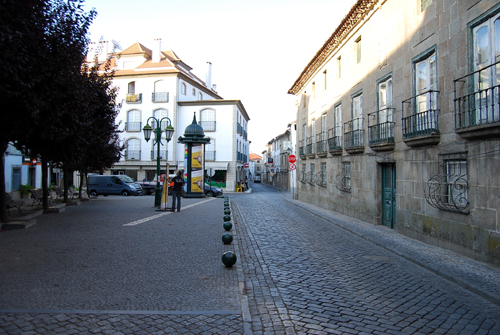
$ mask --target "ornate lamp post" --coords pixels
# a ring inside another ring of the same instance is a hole
[[[163,117],[160,121],[154,117],[149,117],[143,129],[144,135],[146,142],[149,142],[152,133],[154,130],[155,138],[153,145],[157,145],[157,180],[155,192],[155,200],[154,207],[160,207],[161,201],[161,190],[159,177],[160,173],[160,145],[164,145],[161,140],[161,135],[164,130],[166,134],[167,147],[172,137],[174,132],[174,128],[171,124],[171,120],[167,117]],[[161,123],[165,120],[167,122],[167,126],[163,131],[161,128]],[[168,176],[168,171],[166,171],[166,175]],[[153,126],[157,125],[153,130]],[[152,119],[151,125],[149,124]],[[166,182],[166,180],[163,181]]]

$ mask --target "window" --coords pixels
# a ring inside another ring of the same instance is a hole
[[[327,176],[326,167],[326,163],[321,163],[321,176],[320,185],[322,186],[326,186],[327,182]]]
[[[198,94],[198,100],[203,100],[203,95],[200,91]]]
[[[336,64],[337,62],[337,78],[341,79],[341,57],[340,55],[337,59]]]
[[[342,105],[340,104],[334,107],[334,125],[335,123],[334,130],[334,136],[337,137],[341,137],[342,133]]]
[[[355,41],[355,48],[356,58],[356,62],[358,65],[361,61],[361,36],[359,36]]]
[[[21,168],[19,167],[14,167],[12,170],[12,189],[13,191],[18,190],[20,189],[21,181]]]
[[[316,85],[314,81],[312,84],[312,98],[315,99],[316,97]]]
[[[125,154],[125,158],[128,159],[140,159],[140,141],[137,139],[128,139],[127,142]]]
[[[352,100],[352,118],[349,125],[348,131],[350,131],[347,138],[345,139],[349,141],[349,146],[356,147],[363,146],[363,98],[362,93],[358,95],[353,97]]]
[[[416,124],[416,130],[421,131],[431,129],[437,129],[437,113],[438,103],[437,80],[437,61],[435,52],[432,52],[428,57],[422,60],[415,62],[415,81],[416,109],[415,111],[417,115]]]
[[[195,96],[196,94],[195,88],[193,88],[192,91],[192,95]]]
[[[500,85],[500,54],[500,14],[497,14],[477,26],[473,28],[474,71],[479,71],[474,76],[474,91],[479,92],[476,96],[475,107],[476,111],[474,117],[475,124],[480,124],[500,120],[499,104],[500,98],[498,85]]]
[[[351,167],[350,163],[344,163],[343,169],[344,171],[344,188],[346,191],[350,191],[351,189]]]
[[[159,80],[154,83],[154,91],[152,99],[153,102],[168,102],[168,95],[167,84],[164,80]]]
[[[138,132],[142,131],[141,124],[141,112],[138,110],[129,110],[127,114],[127,121],[125,125],[125,130],[131,132]]]
[[[210,161],[215,161],[216,159],[215,144],[215,140],[214,138],[210,138],[210,143],[206,144],[205,145],[205,160]]]
[[[185,83],[181,83],[181,94],[186,95],[187,89],[186,85]]]
[[[315,165],[314,163],[310,163],[310,183],[314,183],[315,181]]]
[[[302,164],[301,176],[300,177],[299,181],[304,182],[305,182],[307,178],[306,177],[306,164]]]
[[[323,72],[323,81],[324,89],[326,92],[327,88],[327,70],[326,70],[324,71]]]
[[[315,125],[315,121],[314,119],[311,123],[311,134],[312,152],[310,153],[314,154],[315,152],[316,134]]]
[[[303,100],[303,107],[305,108],[307,105],[307,93],[305,90],[302,96]]]
[[[129,83],[128,84],[128,94],[135,94],[135,82],[131,82]]]
[[[373,135],[377,141],[382,139],[393,138],[393,125],[394,127],[393,120],[393,101],[392,97],[393,87],[393,83],[392,78],[390,78],[378,83],[377,87],[378,91],[378,109],[375,115],[371,113],[376,119],[376,127],[371,129],[376,131]],[[369,137],[372,139],[372,136]]]
[[[205,109],[200,112],[200,124],[205,131],[216,131],[215,110],[211,109]]]
[[[153,116],[158,120],[160,121],[162,119],[166,117],[168,117],[168,110],[164,109],[158,109],[153,112]],[[162,130],[166,130],[165,129],[167,126],[167,120],[163,120],[165,121],[162,121],[160,126]]]

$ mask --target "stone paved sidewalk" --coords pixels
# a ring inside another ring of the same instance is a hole
[[[496,268],[485,263],[473,260],[445,249],[429,245],[419,241],[403,236],[384,226],[375,226],[357,219],[324,209],[302,201],[292,199],[290,194],[284,193],[285,199],[291,203],[335,224],[340,227],[364,239],[373,243],[437,274],[450,281],[467,289],[500,306],[500,269]]]

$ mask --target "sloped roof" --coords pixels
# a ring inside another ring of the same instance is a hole
[[[250,153],[249,155],[249,159],[252,160],[261,160],[264,158],[254,153]]]
[[[138,42],[135,43],[126,49],[121,52],[117,53],[120,55],[127,55],[140,54],[144,54],[144,53],[150,56],[151,58],[152,52],[152,51],[140,43]]]
[[[375,7],[379,0],[358,0],[333,33],[307,65],[288,92],[290,94],[297,94],[313,75],[317,70],[336,49],[359,22],[364,18],[367,13]]]

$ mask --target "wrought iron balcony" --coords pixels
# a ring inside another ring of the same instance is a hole
[[[364,143],[363,139],[364,135],[363,122],[363,118],[357,118],[344,123],[344,145],[346,150],[356,148],[364,148]]]
[[[216,121],[200,121],[200,125],[201,125],[204,131],[216,131]]]
[[[315,174],[315,180],[314,178],[316,185],[323,187],[326,187],[327,185],[327,172],[324,172],[320,171]]]
[[[205,151],[205,160],[208,161],[215,161],[216,159],[216,151]]]
[[[168,159],[168,154],[167,150],[160,150],[160,159],[164,160]],[[157,158],[157,150],[151,150],[151,158],[152,160],[156,160]]]
[[[141,151],[139,150],[125,150],[125,151],[124,155],[125,159],[130,160],[140,160],[141,155]]]
[[[304,140],[300,140],[299,143],[299,156],[305,156],[306,154],[305,149],[305,145]]]
[[[326,132],[322,132],[322,133],[316,135],[316,153],[320,156],[326,156],[328,151],[327,140],[327,134]]]
[[[169,93],[167,92],[153,92],[152,95],[152,102],[168,102],[169,100]]]
[[[454,98],[455,120],[455,128],[460,135],[464,138],[485,137],[496,137],[500,136],[500,85],[498,81],[494,82],[491,79],[492,73],[496,72],[498,77],[500,70],[500,62],[495,63],[479,70],[470,73],[464,76],[454,80]]]
[[[350,193],[351,191],[351,180],[350,176],[346,176],[344,172],[341,172],[343,173],[339,173],[335,178],[335,180],[334,184],[337,189],[341,191]]]
[[[125,131],[132,132],[141,132],[142,130],[142,123],[140,122],[125,122]]]
[[[417,146],[435,144],[439,142],[439,126],[438,122],[439,110],[438,105],[439,91],[430,90],[410,98],[402,102],[403,108],[403,112],[402,125],[403,139],[409,146]],[[421,141],[411,141],[415,138],[422,139]]]
[[[129,103],[141,103],[142,101],[142,93],[138,93],[140,94],[127,94],[126,97],[126,102]]]
[[[395,126],[394,117],[394,108],[387,108],[368,114],[368,119],[369,127],[368,125],[369,143],[370,147],[374,150],[380,149],[383,150],[389,150],[394,148],[394,124]]]
[[[328,148],[329,152],[333,154],[342,152],[342,128],[343,127],[340,126],[329,129],[328,134]]]
[[[315,138],[311,136],[306,139],[306,154],[309,155],[315,155],[315,147],[314,143]]]

